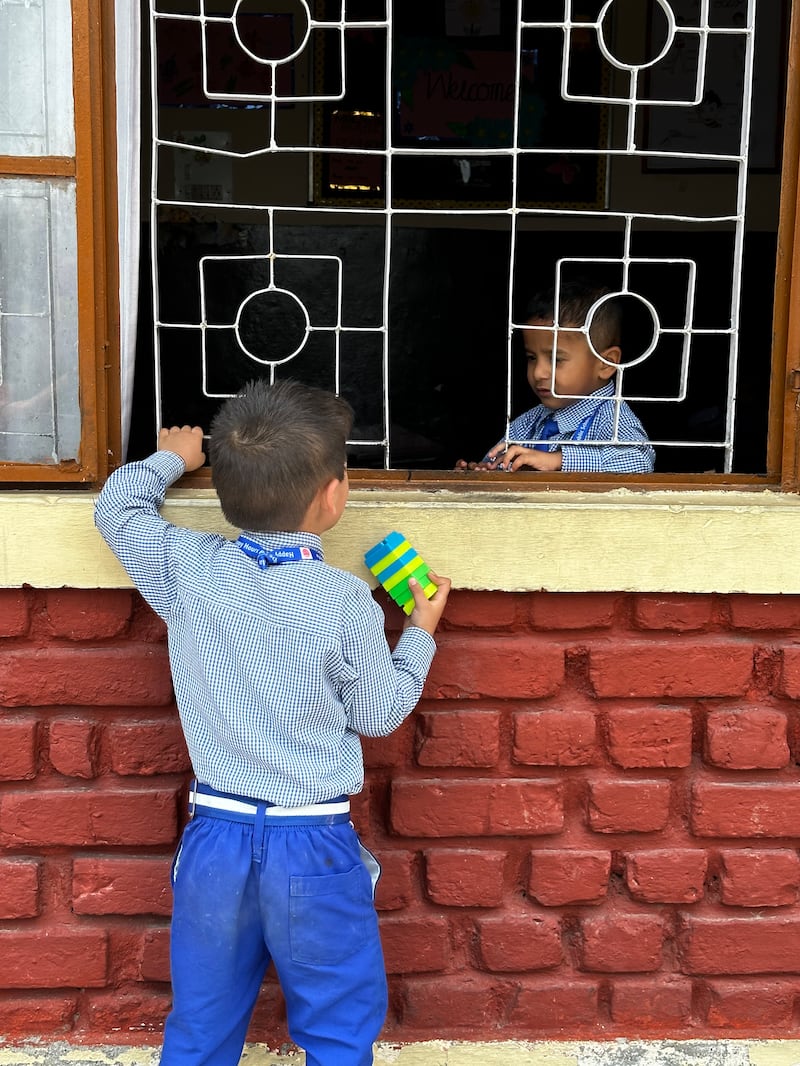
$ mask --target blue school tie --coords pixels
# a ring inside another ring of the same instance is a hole
[[[549,415],[535,434],[536,438],[542,438],[545,442],[560,432],[555,417]],[[545,443],[538,443],[533,446],[535,450],[549,451],[549,445]]]

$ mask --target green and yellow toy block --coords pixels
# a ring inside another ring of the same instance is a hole
[[[438,588],[429,578],[429,568],[403,535],[395,531],[390,533],[381,541],[365,553],[365,564],[382,586],[407,615],[411,615],[414,605],[413,596],[408,584],[409,578],[413,577],[418,581],[427,598],[431,598]]]

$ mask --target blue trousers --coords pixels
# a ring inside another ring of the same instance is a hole
[[[376,862],[361,845],[347,814],[313,818],[265,818],[261,803],[256,819],[234,820],[235,816],[198,809],[186,828],[174,862],[172,878],[174,901],[171,934],[173,1006],[165,1027],[161,1066],[237,1066],[266,967],[273,961],[284,994],[290,1038],[306,1052],[306,1066],[371,1066],[372,1047],[384,1022],[387,1005],[386,976],[373,897]]]

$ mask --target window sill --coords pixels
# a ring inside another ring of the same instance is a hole
[[[651,491],[619,488],[604,492],[554,489],[531,493],[508,491],[392,490],[353,487],[348,506],[339,525],[324,537],[328,561],[372,580],[363,563],[363,552],[394,528],[404,533],[434,569],[451,577],[457,588],[505,590],[697,592],[800,593],[800,574],[793,549],[800,537],[800,496],[772,491]],[[0,587],[127,587],[129,580],[95,531],[92,517],[94,494],[12,492],[0,494],[3,548],[0,560]],[[181,488],[170,491],[163,513],[170,521],[198,529],[231,534],[212,490]]]

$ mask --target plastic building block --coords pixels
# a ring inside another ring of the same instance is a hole
[[[437,586],[428,578],[429,568],[404,536],[394,531],[365,553],[365,562],[367,567],[378,580],[391,597],[407,615],[411,615],[414,605],[413,596],[408,584],[409,578],[414,577],[419,583],[428,599],[436,592]]]

